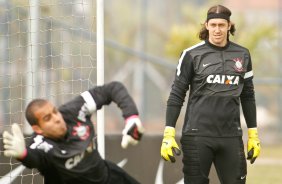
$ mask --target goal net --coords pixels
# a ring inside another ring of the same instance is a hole
[[[96,0],[2,0],[0,8],[0,73],[0,164],[0,184],[28,184],[32,183],[39,184],[44,183],[43,179],[36,169],[27,169],[20,164],[17,160],[3,156],[2,132],[9,129],[14,122],[20,124],[28,140],[31,133],[30,127],[26,125],[24,114],[25,108],[28,102],[35,98],[45,98],[51,101],[55,104],[62,104],[75,95],[77,95],[96,84],[97,78],[96,45]]]

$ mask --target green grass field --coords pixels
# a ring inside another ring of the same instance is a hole
[[[261,154],[259,158],[256,161],[254,165],[248,164],[248,171],[247,184],[282,184],[282,146],[280,145],[278,146],[270,146],[262,147]]]

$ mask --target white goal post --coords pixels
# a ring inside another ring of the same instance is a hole
[[[104,83],[104,0],[97,0],[97,18],[96,22],[97,32],[97,39],[96,37],[97,43],[97,85],[103,85]],[[103,108],[97,112],[97,133],[98,149],[103,159],[104,157],[105,159],[105,138],[104,113],[104,108]]]

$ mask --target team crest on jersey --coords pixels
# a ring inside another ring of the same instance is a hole
[[[244,71],[243,64],[243,60],[240,58],[236,58],[232,60],[236,63],[235,64],[233,68],[238,72],[243,72]]]
[[[74,126],[73,128],[72,135],[80,137],[81,140],[85,140],[89,137],[90,133],[90,129],[89,126],[85,125],[81,124],[83,123],[77,122],[77,126]]]

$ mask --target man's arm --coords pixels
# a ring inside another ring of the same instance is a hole
[[[139,141],[144,133],[144,129],[138,115],[138,111],[136,106],[132,98],[123,84],[119,82],[111,82],[102,86],[98,86],[93,88],[88,91],[83,93],[82,95],[85,101],[90,104],[89,106],[95,107],[95,110],[101,109],[103,105],[109,105],[113,101],[121,110],[123,116],[125,120],[125,127],[122,133],[123,135],[122,142],[121,144],[123,148],[127,148],[128,144],[136,145]],[[89,103],[88,98],[91,102],[89,94],[92,96],[94,101]]]
[[[254,90],[254,86],[252,80],[249,80],[245,82],[242,92],[240,96],[241,104],[243,112],[246,122],[248,128],[255,128],[257,127],[256,110],[256,106]]]
[[[245,60],[249,60],[248,64],[246,67],[246,72],[244,76],[244,86],[241,93],[240,97],[243,114],[245,118],[246,122],[248,128],[255,128],[257,127],[256,110],[255,95],[253,81],[253,74],[251,57],[249,51],[248,54],[245,55]]]
[[[240,96],[241,104],[243,112],[246,122],[248,129],[248,133],[247,154],[247,159],[251,161],[250,162],[252,165],[260,154],[260,149],[261,149],[260,145],[260,141],[258,137],[257,123],[256,114],[256,110],[255,95],[253,81],[253,74],[251,58],[250,54],[248,52],[247,56],[247,60],[248,58],[249,60],[247,68],[247,71],[244,76],[244,86],[242,92]]]
[[[184,87],[187,86],[180,81],[176,80],[175,80],[171,90],[170,95],[167,102],[166,117],[166,126],[175,127],[177,119],[178,119],[186,94],[188,87]]]
[[[189,85],[191,82],[194,73],[193,68],[192,57],[184,52],[181,56],[178,64],[174,82],[167,102],[166,117],[166,124],[165,129],[163,135],[163,139],[161,149],[161,155],[164,160],[174,162],[176,161],[174,155],[180,155],[181,152],[177,143],[175,140],[175,128],[176,122],[179,116],[186,94],[189,89]]]
[[[123,84],[119,82],[111,82],[104,85],[95,87],[89,90],[89,92],[94,99],[96,106],[97,110],[102,108],[103,105],[108,105],[112,102],[116,103],[119,108],[121,109],[123,116],[125,119],[133,115],[138,115],[138,111],[136,106],[132,98]]]

